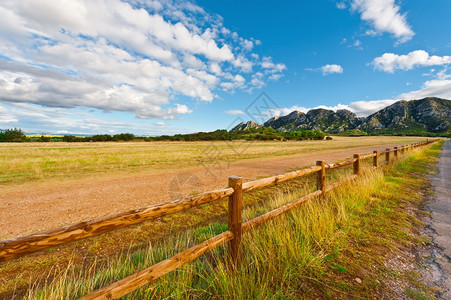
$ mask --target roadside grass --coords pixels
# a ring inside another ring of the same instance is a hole
[[[443,143],[436,143],[431,146],[412,153],[384,168],[377,170],[369,170],[356,181],[343,185],[327,195],[325,202],[316,199],[262,226],[243,235],[243,263],[241,269],[230,273],[227,268],[225,245],[166,275],[152,283],[128,295],[126,299],[195,299],[259,299],[348,298],[393,298],[391,283],[396,279],[408,280],[412,286],[405,288],[405,294],[413,299],[434,299],[434,290],[420,283],[416,275],[411,273],[401,273],[388,267],[383,262],[398,251],[429,240],[416,234],[416,228],[422,224],[415,216],[415,212],[425,197],[427,181],[424,175],[434,171],[433,164]],[[186,232],[164,240],[148,243],[145,248],[128,250],[104,260],[96,260],[83,268],[71,262],[64,270],[58,269],[45,280],[32,282],[26,295],[27,299],[75,299],[160,261],[226,230],[225,222],[218,221],[211,224],[190,229]],[[309,192],[313,188],[308,184],[300,183],[291,188],[279,188],[270,194],[268,201],[255,201],[258,205],[245,206],[244,219],[250,219]]]
[[[90,176],[103,176],[113,174],[117,175],[151,171],[172,170],[212,163],[212,158],[205,154],[209,152],[213,156],[215,161],[219,160],[228,162],[249,159],[283,156],[306,153],[325,153],[343,149],[347,149],[401,143],[405,144],[426,139],[415,137],[335,137],[330,141],[246,142],[242,141],[214,142],[131,142],[123,143],[117,142],[95,143],[0,143],[0,186],[12,186],[23,183],[50,180],[57,180],[60,185],[61,180],[84,178]]]

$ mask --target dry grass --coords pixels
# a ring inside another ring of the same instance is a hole
[[[328,195],[326,202],[312,201],[293,211],[245,235],[243,242],[244,261],[240,272],[228,273],[224,260],[226,247],[221,247],[209,254],[165,276],[154,283],[129,295],[128,299],[212,299],[248,299],[359,298],[393,298],[383,282],[394,276],[404,276],[387,269],[383,262],[385,253],[399,249],[423,241],[411,232],[419,222],[413,215],[406,213],[406,205],[416,205],[423,199],[416,191],[424,189],[424,174],[431,170],[430,165],[438,154],[440,145],[434,145],[428,150],[415,153],[409,157],[391,165],[386,169],[365,174],[356,183],[343,186]],[[160,243],[148,245],[147,249],[116,256],[102,263],[95,262],[88,268],[82,269],[70,265],[50,278],[43,288],[32,282],[27,296],[31,299],[49,299],[76,298],[183,250],[227,229],[224,224],[214,223]],[[310,187],[298,184],[294,189],[278,190],[264,203],[246,207],[244,215],[247,220],[309,192]],[[431,290],[426,289],[418,292],[432,298]],[[362,283],[355,281],[358,276]]]
[[[412,137],[334,137],[333,141],[247,142],[240,141],[226,142],[141,142],[119,143],[112,142],[104,143],[24,143],[20,144],[0,143],[0,186],[11,186],[17,184],[39,180],[81,178],[94,175],[101,176],[108,174],[116,175],[141,172],[160,172],[164,170],[174,170],[186,167],[197,166],[201,163],[209,163],[205,152],[214,151],[215,158],[224,161],[234,161],[248,159],[266,158],[314,153],[327,153],[339,150],[401,143],[405,144],[425,139]]]

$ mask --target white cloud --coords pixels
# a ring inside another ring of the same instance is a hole
[[[342,10],[347,8],[346,4],[343,2],[337,2],[336,5],[337,8]]]
[[[401,94],[397,97],[400,99],[410,100],[415,99],[421,99],[427,97],[436,97],[448,99],[451,99],[451,80],[441,80],[438,79],[426,81],[423,85],[421,89]]]
[[[399,55],[392,53],[386,53],[381,56],[374,59],[372,63],[375,69],[391,73],[398,69],[401,70],[410,70],[416,67],[432,66],[439,65],[444,65],[451,64],[451,56],[435,56],[437,55],[430,56],[427,51],[421,50],[417,50],[411,52],[406,55]]]
[[[342,66],[335,64],[327,64],[323,66],[318,68],[306,68],[305,70],[309,71],[318,72],[322,72],[323,76],[326,76],[330,74],[336,73],[340,74],[343,73],[343,69]]]
[[[365,117],[394,103],[399,100],[394,100],[389,99],[385,100],[379,100],[363,101],[359,101],[351,102],[348,106],[347,104],[347,109],[353,112],[358,116],[361,117],[365,116]]]
[[[331,74],[336,73],[340,74],[343,73],[343,68],[339,65],[334,64],[330,65],[328,64],[323,66],[322,65],[321,70],[323,75],[327,75]]]
[[[245,113],[241,110],[229,110],[224,112],[227,114],[232,115],[245,115]]]
[[[361,43],[362,44],[360,40],[357,40],[351,45],[361,50],[364,49],[361,47]]]
[[[365,117],[381,109],[394,103],[399,100],[374,100],[372,101],[356,101],[346,105],[340,103],[334,106],[330,106],[322,105],[317,106],[308,108],[300,106],[294,106],[287,108],[271,109],[270,115],[281,116],[287,115],[294,111],[299,111],[305,113],[312,109],[319,109],[319,108],[336,111],[342,109],[346,109],[354,113],[359,117]]]
[[[188,106],[179,104],[176,104],[176,107],[172,108],[169,108],[168,111],[169,115],[180,114],[187,114],[192,112],[193,111],[189,109]]]
[[[232,82],[231,93],[235,89],[246,90],[253,87],[251,72],[262,70],[261,61],[251,52],[257,41],[245,39],[222,26],[222,17],[207,14],[203,9],[194,4],[186,2],[135,0],[124,1],[116,0],[83,1],[73,0],[63,0],[54,2],[35,0],[22,1],[7,0],[0,2],[0,56],[7,58],[0,58],[0,100],[18,103],[32,103],[52,107],[90,107],[108,111],[130,112],[141,118],[161,118],[174,119],[175,115],[192,112],[187,106],[176,104],[178,95],[186,96],[197,100],[211,102],[217,97],[216,91],[222,88],[221,83]],[[281,64],[275,64],[260,78],[262,86],[284,70]]]
[[[340,74],[343,73],[343,69],[342,66],[335,64],[329,65],[331,64],[328,64],[321,67],[322,74],[325,76],[331,74],[336,73]]]
[[[437,97],[447,99],[451,99],[451,74],[447,74],[447,70],[446,66],[443,70],[439,71],[435,74],[427,74],[434,76],[434,79],[426,81],[423,85],[421,89],[403,93],[397,96],[396,99],[375,100],[363,101],[355,101],[348,104],[342,104],[340,103],[334,106],[329,106],[321,105],[308,108],[296,105],[288,108],[282,108],[272,109],[265,115],[276,116],[284,116],[294,111],[298,111],[306,113],[312,109],[322,108],[335,111],[342,109],[346,109],[354,113],[359,117],[365,117],[370,115],[400,100],[415,100],[422,99],[426,97]],[[431,70],[431,72],[435,72],[435,70]]]
[[[405,42],[411,39],[415,33],[412,30],[406,19],[406,15],[400,13],[400,7],[396,5],[394,0],[352,0],[351,5],[351,10],[358,11],[361,15],[361,19],[370,23],[375,28],[366,32],[369,34],[374,34],[387,32],[393,34],[398,40],[401,43]]]
[[[86,110],[43,107],[38,105],[22,103],[8,103],[0,102],[0,121],[0,128],[4,129],[14,127],[20,122],[20,128],[27,133],[44,133],[67,134],[102,134],[107,132],[114,133],[119,133],[132,132],[136,134],[143,135],[171,134],[191,131],[183,128],[177,128],[170,126],[164,122],[157,122],[151,123],[151,120],[135,119],[131,121],[124,120],[124,115],[113,117],[108,114],[99,114],[99,112],[86,112]],[[1,120],[8,121],[2,124]]]

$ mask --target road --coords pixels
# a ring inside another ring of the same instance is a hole
[[[432,213],[431,220],[429,225],[432,230],[432,238],[437,250],[433,252],[434,262],[437,266],[440,274],[436,280],[436,284],[444,290],[440,295],[442,299],[451,299],[451,216],[451,141],[447,140],[445,144],[439,159],[438,169],[438,173],[431,178],[433,187],[436,193],[432,202],[427,205],[427,210]]]

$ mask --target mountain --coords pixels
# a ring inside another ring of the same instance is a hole
[[[253,128],[258,128],[262,126],[253,121],[249,121],[246,123],[242,122],[240,123],[230,130],[231,131],[238,131],[247,130]]]
[[[294,111],[288,115],[280,117],[275,117],[270,119],[262,125],[265,127],[271,127],[277,130],[286,131],[290,131],[298,129],[322,131],[332,133],[339,133],[349,129],[353,129],[360,124],[360,119],[355,114],[348,110],[339,110],[335,112],[331,110],[321,109],[313,109],[305,113],[297,111]]]
[[[451,110],[451,101],[444,99],[430,97],[419,100],[407,101],[401,100],[369,116],[365,120],[359,127],[366,132],[372,132],[380,130],[391,130],[401,132],[412,130],[436,133],[446,132],[450,130]]]
[[[450,124],[451,120],[451,100],[429,97],[419,100],[413,100],[409,101],[401,100],[365,118],[360,118],[350,111],[344,109],[335,111],[324,109],[315,109],[311,110],[306,113],[294,111],[285,116],[279,117],[274,117],[261,125],[251,121],[237,125],[231,131],[245,130],[250,128],[269,127],[282,131],[309,130],[322,131],[327,133],[336,134],[350,132],[358,133],[381,134],[416,134],[433,133],[437,134],[444,133],[449,135],[451,128]]]

